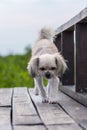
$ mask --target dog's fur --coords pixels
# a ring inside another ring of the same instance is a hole
[[[35,83],[35,92],[36,96],[39,92],[39,89],[41,94],[42,100],[42,102],[46,102],[48,101],[50,103],[56,103],[57,101],[57,96],[59,81],[59,77],[61,77],[64,73],[67,67],[66,63],[64,59],[54,44],[54,43],[51,42],[51,38],[52,34],[50,29],[43,28],[40,32],[39,38],[38,39],[32,50],[32,56],[28,64],[28,68],[27,66],[29,72],[34,79]],[[48,79],[47,94],[46,96],[46,93],[43,87],[44,86],[43,83],[43,78],[44,78]]]

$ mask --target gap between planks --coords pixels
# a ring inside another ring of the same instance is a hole
[[[58,104],[57,104],[41,103],[41,100],[40,96],[36,96],[33,94],[33,90],[31,89],[29,89],[29,92],[32,99],[35,105],[42,120],[49,130],[52,130],[56,129],[54,130],[58,129],[65,130],[66,127],[66,130],[83,130],[77,125],[79,124],[76,124],[74,120],[64,111],[63,110]]]
[[[38,124],[42,124],[42,123],[33,105],[29,96],[28,91],[27,93],[27,88],[16,88],[14,89],[13,100],[13,107],[12,105],[13,111],[13,125],[29,125],[34,124],[32,125]]]
[[[59,91],[58,93],[59,97],[58,101],[60,105],[56,104],[42,103],[41,100],[40,96],[35,96],[32,91],[34,90],[29,89],[28,88],[29,92],[28,94],[27,88],[21,87],[19,88],[14,88],[14,92],[12,96],[12,89],[1,89],[0,91],[0,95],[2,98],[0,97],[0,104],[1,102],[0,111],[0,130],[29,130],[27,129],[36,130],[76,130],[83,130],[83,129],[87,130],[87,108],[80,104],[75,101],[66,95]],[[12,115],[12,125],[11,122],[11,113]],[[12,109],[12,114],[11,111],[11,107]],[[5,98],[6,95],[6,100]],[[32,97],[32,102],[31,100]],[[12,104],[11,102],[12,99]],[[39,117],[38,115],[39,112]],[[79,124],[80,126],[77,125]],[[3,106],[5,107],[2,107]]]
[[[12,97],[12,89],[10,88],[1,88],[0,91],[0,130],[12,130],[11,117],[11,109],[12,103],[11,105]]]

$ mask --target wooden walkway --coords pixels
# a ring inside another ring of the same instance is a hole
[[[41,101],[40,96],[35,96],[32,89],[28,89],[25,87],[20,87],[22,88],[6,89],[0,89],[0,130],[87,130],[87,107],[86,107],[75,101],[74,100],[63,93],[59,91],[58,94],[59,98],[58,100],[58,104],[41,103]]]

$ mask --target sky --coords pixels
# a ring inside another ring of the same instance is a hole
[[[34,45],[36,38],[37,40],[39,30],[44,27],[49,27],[55,30],[61,25],[65,23],[69,20],[76,15],[87,6],[87,0],[0,0],[0,55],[17,54],[23,54],[25,51],[25,47],[30,46],[32,47]]]

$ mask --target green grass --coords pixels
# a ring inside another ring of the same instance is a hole
[[[9,55],[4,57],[0,56],[0,88],[20,87],[24,87],[25,86],[29,87],[33,87],[34,85],[33,79],[32,79],[27,70],[27,64],[30,58],[31,54],[31,50],[27,48],[26,51],[27,51],[26,54],[22,55]]]

